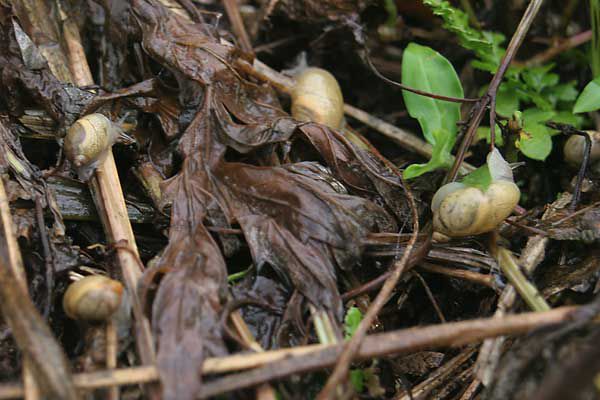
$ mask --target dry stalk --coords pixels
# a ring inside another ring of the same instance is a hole
[[[249,37],[244,25],[239,9],[239,3],[235,0],[224,0],[223,4],[231,24],[232,29],[239,41],[240,46],[245,52],[252,53],[253,49],[252,44]]]
[[[534,330],[571,321],[580,308],[576,307],[560,307],[547,312],[518,314],[499,318],[487,318],[405,329],[367,336],[360,347],[357,357],[363,359],[403,354],[444,347],[457,347],[478,342],[487,338],[505,335],[517,335],[526,334]],[[202,369],[204,374],[215,374],[243,370],[251,370],[205,383],[202,398],[255,385],[294,374],[326,368],[334,365],[343,348],[343,344],[329,345],[315,344],[284,349],[246,354],[237,354],[220,358],[209,358],[205,360]],[[153,382],[159,378],[155,366],[150,365],[123,369],[77,374],[73,376],[76,389],[89,390],[118,385],[128,385]],[[23,387],[19,384],[6,384],[0,386],[0,399],[18,398],[23,396]]]
[[[475,385],[476,381],[486,386],[491,382],[492,378],[500,357],[502,347],[506,339],[505,337],[499,337],[497,338],[485,340],[481,347],[475,366],[476,379],[473,384]],[[527,244],[521,254],[520,263],[523,270],[527,275],[531,275],[544,258],[546,248],[549,242],[549,238],[545,236],[537,235],[528,239]],[[503,291],[498,301],[497,308],[494,314],[495,317],[501,317],[511,310],[517,298],[515,289],[512,285],[508,285]],[[569,199],[558,199],[545,213],[541,220],[546,219],[554,213],[555,207],[560,207],[561,203],[567,204]]]
[[[136,344],[141,361],[145,364],[154,364],[155,356],[152,335],[149,321],[143,312],[137,292],[137,286],[142,274],[143,265],[140,260],[131,225],[128,216],[126,205],[112,151],[109,149],[107,156],[98,167],[90,181],[89,185],[109,243],[116,246],[116,257],[120,266],[125,284],[132,306],[135,323]],[[68,53],[68,60],[75,84],[81,86],[90,86],[94,84],[82,45],[77,25],[63,14],[63,35]],[[116,360],[110,359],[109,364],[116,364]],[[114,357],[117,352],[111,352],[109,356]]]
[[[476,134],[477,130],[489,106],[490,112],[490,143],[493,147],[495,142],[496,97],[497,91],[505,74],[513,60],[536,16],[544,0],[531,0],[513,35],[497,70],[488,88],[486,93],[474,107],[474,114],[471,120],[458,149],[454,164],[446,177],[446,181],[450,182],[456,179],[460,166],[464,159],[468,148],[469,148]]]
[[[57,46],[58,36],[58,30],[54,19],[48,17],[49,13],[48,6],[45,1],[37,0],[30,0],[14,1],[10,2],[16,15],[21,22],[26,21],[31,29],[49,39],[48,43],[40,46],[40,52],[49,62],[50,67],[53,73],[65,80],[70,80],[69,73],[66,63],[59,46]],[[38,400],[40,397],[40,388],[37,386],[31,370],[31,361],[26,354],[23,361],[23,378],[25,383],[26,393],[25,397],[29,400]],[[27,285],[24,271],[21,271],[20,283],[22,284],[28,300]],[[15,259],[11,257],[10,265],[16,265],[22,269],[22,262],[14,264]],[[18,255],[20,261],[20,253]]]
[[[421,269],[433,273],[445,275],[451,277],[465,280],[482,285],[486,286],[493,290],[497,290],[498,286],[495,281],[493,275],[489,274],[484,274],[468,270],[451,267],[445,267],[435,264],[427,262],[422,262],[417,266]]]
[[[533,311],[546,311],[550,309],[550,307],[536,287],[528,280],[517,264],[516,260],[510,251],[503,247],[498,247],[497,252],[497,260],[501,270],[515,289]]]
[[[16,239],[14,236],[9,206],[2,180],[0,177],[0,294],[3,317],[11,328],[14,339],[25,356],[24,379],[30,389],[32,382],[32,372],[38,387],[33,389],[33,394],[37,395],[38,390],[43,394],[54,398],[69,399],[78,399],[72,379],[69,366],[67,360],[49,328],[33,304],[27,292],[27,287],[23,263]]]
[[[405,354],[430,349],[450,346],[455,347],[477,342],[485,338],[509,334],[522,334],[537,328],[571,320],[573,311],[578,308],[567,308],[563,307],[546,312],[515,315],[502,318],[503,322],[498,323],[498,319],[492,318],[450,323],[425,327],[407,329],[372,335],[366,338],[359,349],[357,359],[368,359],[395,354]],[[262,382],[283,378],[292,374],[301,373],[321,369],[335,364],[343,349],[343,344],[334,346],[327,346],[320,350],[296,357],[288,357],[253,370],[232,375],[213,381],[205,383],[202,389],[201,398],[205,398],[226,392],[252,386]]]
[[[397,284],[403,272],[407,269],[412,251],[416,242],[419,232],[419,222],[418,213],[414,197],[406,184],[402,181],[402,187],[405,193],[409,203],[412,215],[412,232],[404,253],[400,259],[395,261],[390,275],[386,280],[383,286],[373,301],[351,339],[345,344],[334,369],[325,386],[317,396],[318,400],[332,399],[334,395],[335,389],[347,376],[352,361],[359,351],[362,341],[366,336],[368,330],[377,317],[380,311],[387,302],[393,290]]]

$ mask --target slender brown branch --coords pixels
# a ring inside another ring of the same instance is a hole
[[[72,379],[68,362],[61,348],[47,325],[35,307],[28,294],[24,268],[19,248],[13,232],[12,223],[8,201],[2,180],[0,177],[0,302],[3,317],[11,329],[14,338],[19,348],[25,356],[27,368],[33,372],[36,382],[41,393],[53,398],[68,399],[74,400],[78,398]],[[27,373],[23,375],[28,379]]]
[[[494,290],[498,290],[498,286],[495,282],[492,274],[483,274],[469,270],[454,268],[447,268],[435,264],[424,262],[420,262],[419,268],[432,273],[441,274],[452,277],[469,281],[486,286]]]
[[[411,353],[428,349],[444,347],[459,347],[466,344],[478,342],[488,337],[507,335],[524,334],[532,330],[569,321],[577,308],[564,307],[545,312],[513,315],[502,318],[479,319],[461,322],[454,322],[426,327],[412,328],[368,336],[361,346],[357,358],[363,359]],[[280,379],[290,375],[322,369],[335,364],[343,349],[342,345],[324,347],[326,348],[297,357],[289,357],[253,370],[228,376],[217,380],[205,383],[199,398],[205,398],[227,392],[253,386],[260,383],[276,379]]]
[[[412,353],[423,350],[445,347],[458,347],[472,343],[476,343],[486,338],[508,335],[517,335],[526,334],[534,330],[571,321],[581,307],[560,307],[547,312],[518,314],[497,318],[487,318],[405,329],[368,336],[361,346],[357,357],[361,359]],[[240,354],[219,358],[209,358],[205,360],[202,369],[205,375],[252,369],[248,372],[230,376],[205,384],[201,398],[256,385],[274,379],[281,378],[298,373],[326,368],[334,364],[338,356],[342,352],[343,344],[325,345],[317,344],[256,353]],[[136,367],[77,374],[73,376],[76,389],[89,390],[113,386],[118,386],[154,382],[159,378],[155,366]],[[24,392],[21,383],[0,385],[0,399],[23,397]]]
[[[588,30],[577,34],[561,41],[555,46],[549,48],[541,53],[537,54],[525,62],[524,66],[536,66],[547,62],[553,59],[553,58],[566,51],[586,43],[592,39],[592,31]]]
[[[368,54],[366,54],[365,58],[369,66],[372,70],[375,75],[386,82],[402,89],[422,96],[429,97],[435,99],[449,102],[462,103],[478,103],[482,99],[476,98],[459,98],[441,95],[416,89],[395,81],[386,77],[379,72],[373,64]]]
[[[239,10],[239,6],[237,0],[223,0],[226,12],[230,21],[232,29],[239,41],[241,48],[248,53],[252,53],[253,51],[252,45],[250,39],[246,30]]]
[[[405,193],[409,202],[412,214],[412,234],[408,242],[403,255],[400,259],[394,263],[393,269],[391,274],[374,300],[368,310],[355,332],[352,338],[346,344],[339,358],[335,368],[322,391],[318,394],[317,399],[322,400],[334,398],[335,389],[347,376],[351,362],[358,352],[361,344],[372,324],[380,311],[387,302],[393,290],[397,284],[402,274],[408,267],[411,254],[419,233],[419,226],[418,213],[415,200],[410,190],[405,182],[402,182]]]
[[[475,106],[475,113],[471,120],[468,128],[458,150],[455,161],[450,171],[446,177],[446,181],[454,181],[457,176],[459,168],[465,157],[466,153],[472,142],[485,113],[487,107],[490,106],[490,142],[492,146],[495,142],[495,101],[498,88],[501,83],[504,76],[522,43],[528,31],[544,0],[531,0],[513,36],[501,61],[500,65],[489,86],[487,92]]]
[[[155,359],[153,340],[149,320],[144,314],[137,293],[138,282],[142,274],[141,263],[131,225],[128,217],[127,210],[114,158],[111,150],[109,150],[107,156],[98,167],[89,183],[105,232],[111,244],[116,244],[116,257],[121,268],[124,282],[130,297],[135,321],[136,344],[142,362],[146,364],[152,364]],[[80,86],[94,85],[91,77],[86,57],[82,47],[77,27],[72,24],[67,24],[68,19],[63,26],[65,33],[65,40],[73,43],[67,46],[69,63],[74,74],[73,78],[76,84]]]

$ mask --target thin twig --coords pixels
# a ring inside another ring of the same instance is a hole
[[[447,321],[432,292],[430,288],[424,278],[420,274],[415,271],[411,271],[417,278],[421,283],[427,295],[439,318],[441,323],[446,323]]]
[[[438,94],[424,91],[410,87],[398,82],[388,78],[381,74],[373,64],[369,56],[367,51],[365,51],[365,57],[364,57],[372,71],[376,76],[388,83],[401,88],[401,89],[423,96],[431,98],[438,100],[457,103],[478,103],[482,99],[476,98],[459,98],[448,96]]]
[[[116,254],[127,290],[131,301],[135,322],[136,343],[142,363],[151,364],[155,362],[154,346],[149,322],[142,309],[137,292],[138,283],[142,273],[140,266],[144,266],[140,260],[133,231],[128,217],[126,205],[112,151],[108,150],[107,155],[98,167],[89,183],[99,215],[110,243],[116,245]],[[88,72],[87,60],[81,44],[79,33],[76,26],[69,24],[68,18],[63,25],[65,33],[65,40],[76,43],[68,45],[68,53],[69,63],[73,72],[80,71],[81,73],[73,76],[75,83],[80,86],[94,85]],[[85,64],[85,66],[76,66],[72,64]]]
[[[534,311],[546,311],[550,309],[549,306],[537,289],[525,276],[517,264],[511,252],[505,248],[501,247],[498,247],[497,252],[497,258],[499,266],[508,279],[530,308]]]
[[[25,356],[27,369],[33,372],[39,390],[45,395],[55,398],[74,400],[78,398],[73,382],[68,362],[61,348],[47,325],[35,307],[27,292],[27,286],[22,258],[13,230],[9,206],[3,182],[0,177],[0,295],[3,318],[8,324],[12,331],[13,336],[19,348]],[[23,374],[28,379],[28,371]]]
[[[414,152],[428,159],[432,158],[432,146],[428,143],[409,131],[399,128],[380,119],[364,111],[345,103],[344,108],[345,114],[353,118],[374,129],[406,149]],[[468,163],[464,162],[461,168],[461,172],[466,174],[475,170],[476,168]]]
[[[577,34],[564,40],[560,41],[558,45],[549,48],[543,52],[536,55],[525,62],[525,66],[529,67],[543,64],[566,51],[586,43],[592,39],[592,31],[588,30]]]
[[[547,312],[537,313],[527,313],[527,319],[522,315],[513,315],[499,319],[493,318],[459,322],[455,322],[427,327],[413,328],[368,336],[361,346],[357,357],[361,359],[370,359],[384,356],[406,354],[429,349],[449,346],[457,347],[476,342],[488,337],[526,333],[534,329],[569,321],[578,308],[568,308],[562,307]],[[301,356],[282,359],[276,362],[267,363],[262,367],[205,383],[200,394],[201,399],[227,392],[253,386],[259,383],[283,378],[290,375],[322,369],[334,364],[343,350],[342,344],[335,346],[328,346],[316,352],[312,352]]]
[[[486,286],[494,290],[498,290],[498,286],[491,274],[484,274],[468,270],[450,267],[450,268],[443,267],[438,265],[426,262],[421,262],[418,266],[419,268],[432,273],[442,274],[448,276],[469,281]]]
[[[454,164],[446,177],[446,181],[454,181],[457,177],[459,168],[476,134],[477,129],[481,123],[487,107],[490,106],[490,142],[493,147],[495,140],[495,102],[497,91],[507,70],[521,45],[528,31],[544,0],[531,0],[509,44],[498,69],[489,86],[487,92],[475,106],[475,112],[458,150]]]
[[[246,30],[239,10],[239,6],[237,0],[223,0],[223,4],[231,24],[232,29],[235,34],[239,40],[240,46],[245,52],[252,53],[253,51],[252,45],[250,39]]]
[[[380,311],[387,302],[393,290],[397,284],[402,274],[406,270],[414,246],[417,240],[419,232],[419,226],[418,213],[415,200],[410,190],[405,182],[401,182],[410,206],[412,214],[412,234],[408,242],[403,255],[400,260],[396,261],[391,274],[374,300],[368,310],[355,332],[352,338],[346,344],[339,358],[335,368],[322,391],[318,394],[317,399],[323,400],[334,398],[335,389],[342,380],[347,376],[351,362],[359,350],[362,341],[366,335],[368,330]]]
[[[547,312],[518,314],[499,318],[487,318],[412,328],[371,335],[366,338],[359,351],[358,357],[363,359],[409,353],[441,347],[459,347],[467,344],[476,343],[486,338],[504,335],[522,335],[534,330],[567,322],[577,315],[578,307],[560,307]],[[216,395],[223,392],[253,386],[276,378],[280,378],[301,372],[326,368],[334,364],[344,345],[323,345],[317,344],[249,354],[238,354],[220,358],[209,358],[205,360],[202,368],[203,374],[219,374],[246,369],[257,368],[244,375],[234,375],[215,381],[205,383],[206,392],[202,391],[202,396]],[[158,379],[158,373],[154,365],[78,374],[74,375],[74,383],[78,390],[89,390],[118,385],[129,385],[154,382]],[[23,386],[19,383],[0,385],[0,399],[18,398],[23,396]]]

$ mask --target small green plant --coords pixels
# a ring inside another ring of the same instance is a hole
[[[362,320],[363,316],[360,310],[356,307],[350,307],[347,312],[345,316],[344,323],[344,327],[345,339],[348,340],[353,336],[360,323]]]
[[[522,133],[514,138],[516,147],[528,158],[544,161],[552,149],[552,136],[558,133],[545,125],[549,120],[569,124],[579,128],[585,120],[575,113],[600,108],[600,84],[592,81],[577,100],[576,81],[560,82],[560,76],[553,71],[555,64],[546,64],[541,66],[521,67],[511,66],[506,73],[496,96],[496,113],[501,118],[509,118],[521,110],[522,122]],[[452,160],[451,151],[456,139],[457,130],[456,125],[460,117],[460,104],[429,98],[402,91],[409,114],[419,121],[425,138],[433,147],[433,156],[427,164],[411,165],[405,170],[404,177],[410,179],[439,168],[447,168]],[[472,67],[495,74],[505,52],[502,45],[506,38],[502,34],[475,29],[469,25],[468,15],[445,0],[424,0],[434,13],[443,19],[445,28],[456,34],[462,47],[475,53]],[[402,66],[402,83],[421,90],[451,97],[463,97],[463,91],[456,72],[448,60],[430,48],[411,43],[405,50]],[[489,136],[489,127],[482,127],[478,133]],[[495,144],[502,145],[501,137]]]
[[[595,79],[587,84],[577,99],[573,109],[573,113],[582,113],[600,110],[600,0],[589,0],[592,32],[592,43],[590,51],[590,66]]]
[[[592,32],[591,56],[590,61],[593,77],[600,77],[600,0],[589,0]]]
[[[439,168],[446,168],[450,166],[453,159],[451,153],[452,148],[455,144],[457,132],[457,123],[460,119],[460,103],[439,100],[409,92],[403,90],[403,96],[409,115],[418,120],[425,138],[433,147],[432,156],[428,163],[411,165],[404,172],[404,177],[410,179]],[[458,76],[451,63],[439,53],[428,47],[411,42],[405,50],[402,63],[402,83],[417,89],[445,96],[463,98],[463,90]]]
[[[577,99],[573,111],[575,113],[581,113],[593,111],[600,109],[600,76],[595,79],[586,85],[582,92]]]
[[[362,320],[363,316],[360,310],[356,307],[350,307],[347,312],[344,319],[344,327],[345,339],[348,340],[353,336],[359,325]],[[365,375],[363,369],[352,369],[350,372],[350,380],[353,386],[357,393],[363,392],[364,388]]]

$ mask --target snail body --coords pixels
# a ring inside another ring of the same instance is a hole
[[[111,147],[118,139],[122,133],[121,128],[103,115],[98,113],[94,113],[85,116],[79,119],[68,129],[67,134],[64,140],[64,151],[67,158],[72,162],[76,169],[80,178],[85,181],[89,179],[94,170],[107,155]]]
[[[461,237],[481,234],[493,230],[505,219],[509,216],[518,203],[520,196],[520,190],[513,180],[511,169],[495,148],[488,158],[488,166],[493,180],[485,190],[478,187],[469,186],[461,182],[451,182],[441,187],[433,197],[431,206],[434,216],[433,220],[434,230],[450,237]]]
[[[293,89],[291,95],[292,104],[291,111],[293,117],[301,121],[310,121],[320,123],[329,126],[330,128],[337,129],[341,127],[343,120],[343,108],[344,102],[340,86],[334,76],[326,70],[318,68],[311,67],[307,68],[296,77],[296,84]]]
[[[585,150],[585,137],[578,135],[572,135],[565,143],[563,150],[565,162],[574,167],[580,166],[582,162]],[[586,131],[591,140],[590,159],[590,164],[594,164],[600,160],[600,132],[596,131]]]
[[[123,285],[119,282],[101,275],[90,275],[72,283],[68,288],[63,297],[63,308],[68,317],[73,319],[94,322],[98,322],[103,321],[110,317],[119,307],[123,292]]]

